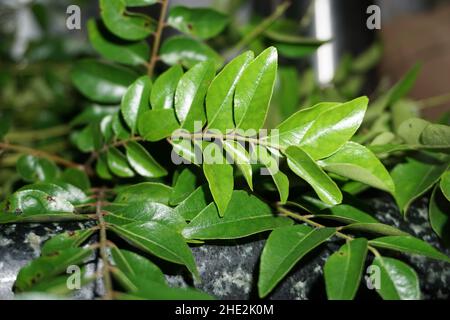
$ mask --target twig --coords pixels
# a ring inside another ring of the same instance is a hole
[[[106,233],[106,225],[103,216],[101,199],[105,196],[103,190],[100,190],[98,194],[99,194],[99,199],[96,205],[96,214],[97,216],[100,235],[99,248],[103,266],[103,277],[104,281],[105,291],[104,300],[112,300],[112,294],[113,290],[112,285],[112,281],[109,266],[109,262],[107,250],[110,242],[108,241]]]
[[[149,77],[152,77],[153,75],[156,62],[158,59],[158,53],[160,45],[162,33],[165,23],[165,19],[168,6],[169,0],[161,0],[161,10],[158,22],[157,29],[154,36],[154,41],[152,47],[152,51],[150,60],[148,64],[148,73]]]
[[[285,12],[290,5],[290,1],[285,1],[277,7],[273,13],[258,24],[251,32],[246,35],[228,51],[225,55],[226,60],[228,60],[250,43],[267,29],[276,20]]]
[[[76,168],[84,171],[84,165],[80,164],[70,161],[58,156],[44,151],[24,146],[10,144],[8,143],[0,143],[0,149],[16,151],[16,152],[30,154],[32,155],[49,159],[57,163],[67,167]]]
[[[306,223],[314,227],[319,228],[325,228],[325,226],[309,219],[310,216],[305,216],[298,214],[286,209],[283,207],[279,205],[277,205],[278,212],[279,211],[284,215],[295,219]],[[339,231],[336,231],[335,235],[339,237],[348,241],[351,241],[355,238],[351,236],[343,233]],[[369,245],[368,246],[368,250],[370,250],[374,255],[375,256],[379,258],[380,254],[377,249]]]
[[[69,133],[71,129],[71,127],[67,125],[61,125],[53,127],[37,130],[24,131],[12,132],[8,133],[5,137],[6,140],[11,141],[32,141],[44,139],[48,138],[61,136],[65,135]]]

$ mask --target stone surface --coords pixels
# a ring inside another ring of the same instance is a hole
[[[261,234],[248,238],[225,242],[213,242],[192,248],[202,279],[201,283],[194,283],[195,286],[221,299],[257,299],[256,285],[259,266],[259,257],[267,235]],[[15,277],[19,269],[32,259],[38,257],[41,244],[50,237],[65,230],[73,230],[81,227],[76,222],[67,224],[52,224],[40,225],[34,224],[12,225],[0,225],[0,299],[12,299],[14,295],[12,289]],[[327,258],[343,242],[338,239],[332,239],[303,258],[268,298],[273,299],[325,299],[322,267]],[[450,251],[441,245],[436,235],[431,231],[427,217],[427,199],[422,199],[416,202],[409,212],[408,221],[404,221],[390,197],[379,196],[368,201],[374,209],[377,218],[386,223],[394,225],[428,242],[448,255]],[[450,269],[448,264],[421,257],[394,254],[410,264],[418,273],[424,299],[450,299]],[[193,284],[185,269],[160,261],[156,261],[167,274],[167,281],[174,286],[184,286]],[[102,291],[101,284],[97,283],[75,294],[75,298],[90,299],[96,297]],[[378,299],[377,294],[362,284],[357,299]]]

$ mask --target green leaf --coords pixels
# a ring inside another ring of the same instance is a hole
[[[113,179],[112,178],[112,176],[108,168],[108,166],[106,156],[105,154],[100,154],[96,162],[96,166],[95,168],[96,172],[100,178],[107,180]]]
[[[360,283],[367,252],[367,240],[363,238],[358,238],[348,242],[344,245],[336,252],[331,255],[327,260],[324,266],[324,273],[327,296],[329,300],[352,300],[355,296]]]
[[[117,139],[125,140],[131,137],[131,134],[126,126],[126,125],[120,113],[116,113],[113,117],[112,122],[112,129]]]
[[[132,291],[138,291],[139,288],[144,286],[142,282],[150,282],[164,285],[166,284],[164,275],[158,267],[148,259],[130,251],[120,249],[116,248],[112,248],[111,251],[112,257],[115,265],[124,277],[117,277],[117,280]],[[112,275],[118,275],[115,271]]]
[[[125,68],[90,59],[85,59],[76,62],[71,73],[71,79],[76,88],[86,97],[94,101],[102,103],[119,103],[127,88],[138,76],[135,72]]]
[[[114,147],[110,147],[107,152],[107,160],[108,166],[111,171],[111,172],[120,177],[131,177],[135,176],[133,171],[130,167],[127,160],[126,156],[120,151],[116,148]]]
[[[157,283],[149,282],[145,282],[141,288],[137,291],[132,293],[120,294],[116,297],[119,299],[128,300],[140,300],[142,299],[153,300],[210,300],[213,298],[207,294],[195,289],[189,288],[175,288],[164,285]]]
[[[175,108],[176,114],[183,128],[191,132],[194,130],[194,121],[200,122],[202,128],[205,121],[204,100],[206,93],[211,81],[214,77],[215,72],[214,65],[209,61],[198,63],[182,76],[178,83],[175,95]]]
[[[192,220],[196,216],[204,209],[205,209],[212,200],[208,190],[208,186],[204,185],[199,187],[193,192],[177,206],[174,210],[176,214],[181,216],[187,220]]]
[[[130,40],[141,40],[149,36],[156,28],[156,24],[154,20],[147,16],[142,14],[127,12],[126,9],[126,2],[122,0],[100,0],[100,11],[101,17],[107,29],[117,36],[123,39]]]
[[[266,296],[286,275],[302,257],[335,234],[336,230],[333,228],[326,228],[316,229],[303,225],[295,225],[276,229],[271,233],[265,245],[261,255],[260,269],[258,283],[258,291],[261,298]]]
[[[49,195],[49,196],[64,200],[72,204],[72,205],[76,205],[85,203],[89,200],[86,194],[80,189],[72,185],[67,183],[54,181],[53,183],[43,183],[41,182],[27,185],[19,189],[18,191],[30,190],[34,190],[41,191]]]
[[[231,158],[234,164],[236,164],[243,174],[251,190],[253,190],[252,175],[252,169],[250,156],[247,151],[239,142],[232,140],[223,140],[222,145],[224,149]]]
[[[44,158],[40,158],[30,155],[24,155],[19,158],[16,165],[16,169],[19,174],[23,180],[30,182],[41,181],[51,181],[56,179],[59,174],[59,170],[57,166],[51,161]]]
[[[277,51],[273,46],[264,51],[250,63],[241,76],[236,86],[234,100],[234,116],[236,127],[245,130],[252,129],[257,131],[262,128],[265,121],[268,109],[274,86],[277,69]]]
[[[220,68],[223,62],[223,61],[220,55],[210,47],[202,42],[196,40],[185,36],[173,36],[162,43],[159,56],[161,60],[165,63],[169,65],[182,64],[185,68],[190,68],[200,62],[203,62],[209,60],[213,62],[216,69]]]
[[[429,207],[429,218],[431,226],[434,231],[439,237],[443,239],[444,243],[448,243],[450,239],[450,202],[444,196],[442,192],[436,184],[434,189],[430,200]]]
[[[208,128],[219,130],[224,133],[228,130],[232,130],[234,127],[233,112],[233,99],[236,86],[244,71],[254,56],[253,52],[247,51],[235,58],[223,68],[223,69],[213,80],[208,90],[206,98],[206,110],[208,122]]]
[[[138,202],[119,203],[115,202],[102,208],[108,213],[105,217],[105,221],[112,224],[121,226],[132,223],[139,222],[143,223],[151,221],[157,222],[179,232],[186,227],[186,223],[184,219],[171,208],[163,204],[146,200],[142,200]]]
[[[139,131],[145,140],[152,141],[158,141],[170,136],[178,129],[181,127],[177,120],[173,109],[159,109],[157,110],[151,110],[147,111],[139,117]]]
[[[72,141],[80,151],[85,152],[91,152],[95,150],[96,144],[95,146],[96,130],[97,124],[95,123],[91,123],[83,128],[81,131],[77,131],[72,133],[71,138]]]
[[[398,229],[392,226],[380,223],[354,223],[346,226],[343,226],[342,229],[347,230],[353,230],[372,233],[381,234],[391,236],[409,236],[409,234]]]
[[[421,135],[425,128],[430,124],[428,121],[418,118],[411,118],[402,122],[399,126],[397,133],[407,144],[416,145],[421,143],[420,140]]]
[[[380,285],[377,291],[384,300],[420,300],[420,292],[418,276],[414,270],[406,264],[396,259],[378,256],[374,260],[372,265],[380,268]]]
[[[319,162],[319,165],[326,170],[333,173],[358,181],[379,189],[387,191],[393,194],[395,191],[395,186],[387,170],[374,154],[368,149],[361,145],[353,142],[348,142],[335,153],[329,157]]]
[[[313,39],[305,39],[305,43],[301,44],[285,43],[275,43],[274,45],[278,50],[281,56],[284,56],[290,58],[299,58],[307,56],[315,52],[325,41],[321,41]]]
[[[70,123],[72,125],[84,125],[99,121],[100,121],[106,116],[115,114],[119,110],[118,106],[108,106],[91,103],[84,107],[82,112],[77,115]]]
[[[449,202],[450,200],[450,171],[446,171],[441,177],[440,184],[440,188],[443,194],[447,199]]]
[[[82,190],[86,190],[90,189],[91,186],[89,178],[86,173],[87,172],[74,168],[68,168],[62,173],[61,178],[64,182],[68,183]]]
[[[162,167],[147,151],[145,148],[138,143],[134,141],[130,141],[125,145],[127,159],[131,167],[140,175],[146,177],[153,178],[157,178],[162,177],[167,175],[167,170]]]
[[[298,147],[291,146],[286,149],[284,153],[288,159],[288,165],[292,171],[306,181],[315,191],[321,200],[328,204],[335,205],[342,202],[342,194],[335,183],[314,161],[308,154]]]
[[[289,195],[289,180],[287,176],[282,172],[279,169],[278,163],[276,158],[272,157],[266,148],[258,145],[254,146],[254,147],[252,156],[257,158],[259,162],[263,164],[266,168],[268,172],[272,177],[279,193],[281,203],[286,203]]]
[[[183,74],[183,70],[181,66],[177,64],[171,67],[163,73],[155,80],[153,88],[151,92],[150,98],[151,106],[153,110],[162,109],[174,109],[174,97],[177,85],[179,81]]]
[[[353,206],[345,204],[338,205],[323,209],[319,211],[314,215],[317,217],[341,221],[347,223],[356,223],[360,222],[365,223],[377,223],[378,221],[369,214]]]
[[[124,0],[126,5],[126,6],[131,7],[139,7],[152,5],[158,3],[158,0]]]
[[[172,152],[181,158],[173,157],[172,159],[176,165],[181,163],[188,164],[194,164],[198,165],[202,163],[202,157],[201,150],[192,143],[191,139],[187,138],[186,139],[182,138],[175,138],[171,140],[172,148],[173,146]]]
[[[90,237],[94,234],[95,230],[91,228],[91,229],[72,231],[68,231],[57,235],[51,238],[45,242],[41,249],[41,256],[51,256],[59,252],[70,248],[74,248],[78,247]]]
[[[65,272],[68,266],[79,264],[92,254],[92,250],[90,250],[79,248],[70,248],[63,251],[58,252],[50,256],[43,256],[31,262],[19,271],[16,281],[14,285],[17,291],[22,292],[26,290],[36,283],[46,281],[59,274]]]
[[[134,66],[145,65],[150,55],[150,49],[146,42],[143,41],[139,42],[124,42],[117,39],[111,39],[112,37],[105,32],[104,27],[100,22],[90,18],[87,24],[89,40],[94,49],[101,55],[107,59],[116,62]]]
[[[147,76],[142,76],[135,81],[127,90],[122,99],[121,106],[121,110],[124,120],[128,126],[131,129],[132,135],[137,129],[138,118],[146,111],[149,110],[149,101],[150,93],[152,85],[150,78]]]
[[[176,205],[186,199],[189,195],[193,193],[196,188],[196,184],[197,178],[195,173],[189,168],[185,168],[180,174],[177,179],[173,187],[171,196],[169,201],[170,205]]]
[[[291,224],[292,220],[282,217],[275,217],[272,212],[269,206],[254,196],[250,195],[243,191],[234,191],[231,201],[229,202],[227,210],[222,219],[219,215],[215,205],[211,203],[194,218],[183,231],[184,238],[192,239],[232,239],[239,238]]]
[[[149,222],[143,223],[139,222],[122,226],[112,225],[108,225],[109,229],[137,248],[150,253],[158,257],[171,262],[179,264],[186,265],[189,270],[194,276],[198,277],[198,273],[192,253],[181,235],[169,228],[157,222]]]
[[[450,126],[445,125],[441,124],[430,124],[426,126],[421,134],[420,139],[421,143],[425,145],[434,146],[438,146],[444,148],[450,148]]]
[[[192,35],[201,39],[208,39],[213,37],[222,32],[228,23],[228,17],[225,15],[219,12],[209,8],[190,8],[183,6],[175,6],[170,9],[167,22],[170,26],[186,34]]]
[[[144,201],[152,201],[160,203],[167,205],[172,191],[170,187],[160,183],[147,182],[143,182],[138,184],[132,185],[119,190],[117,195],[114,201],[121,203],[137,202]]]
[[[298,145],[314,159],[320,159],[331,155],[346,143],[354,134],[361,124],[366,110],[368,101],[367,97],[360,97],[349,102],[338,105],[321,114],[306,130]]]
[[[396,201],[400,209],[403,213],[405,215],[412,201],[416,199],[428,190],[438,181],[440,177],[448,168],[448,161],[441,162],[437,159],[432,158],[421,161],[416,159],[408,158],[406,163],[399,164],[391,171],[391,176],[395,184],[396,193],[395,196]]]
[[[445,255],[441,253],[437,250],[427,243],[423,241],[412,236],[384,236],[386,237],[377,238],[369,241],[369,244],[376,247],[389,249],[406,253],[421,255],[431,258],[448,262],[450,262],[450,259]]]
[[[276,85],[275,90],[275,100],[278,108],[283,119],[293,114],[298,109],[299,105],[300,94],[298,89],[300,86],[299,76],[296,68],[292,66],[288,67],[285,66],[278,69],[278,76]]]
[[[208,183],[213,198],[218,210],[220,216],[224,216],[225,212],[227,212],[227,208],[232,197],[234,184],[233,167],[229,164],[225,163],[219,164],[212,163],[210,164],[206,162],[203,165],[203,171]]]

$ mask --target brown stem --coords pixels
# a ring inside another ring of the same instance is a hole
[[[8,143],[0,143],[0,149],[16,151],[16,152],[29,154],[40,157],[46,158],[64,166],[84,170],[84,166],[80,164],[70,161],[56,155],[40,150],[24,146],[10,144]]]
[[[157,29],[154,36],[154,41],[153,43],[151,56],[150,60],[148,64],[148,73],[149,77],[152,77],[154,72],[155,65],[158,59],[158,53],[160,45],[162,33],[165,23],[165,19],[168,6],[169,2],[169,0],[161,0],[161,10],[158,22]]]
[[[112,282],[109,266],[110,266],[108,256],[107,249],[109,246],[109,242],[107,238],[106,231],[106,224],[104,220],[102,209],[102,204],[101,200],[104,196],[104,191],[100,189],[99,194],[99,200],[96,205],[96,214],[97,216],[100,235],[99,248],[103,266],[102,272],[104,281],[105,291],[104,300],[111,300],[113,291]]]

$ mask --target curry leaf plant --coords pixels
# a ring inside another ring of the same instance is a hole
[[[278,124],[270,128],[266,120],[273,95],[276,99],[293,74],[279,64],[278,55],[300,57],[315,50],[323,42],[289,35],[289,25],[276,21],[289,6],[285,2],[269,17],[259,22],[223,55],[213,48],[211,39],[225,33],[231,17],[210,8],[169,7],[168,1],[100,0],[100,19],[87,22],[90,43],[101,59],[87,58],[75,62],[71,76],[74,86],[90,103],[72,122],[71,140],[82,156],[66,158],[39,149],[1,142],[0,149],[24,154],[17,160],[17,172],[25,183],[0,204],[0,224],[78,221],[83,228],[62,233],[44,243],[40,256],[19,270],[14,286],[16,293],[42,292],[58,296],[71,295],[66,283],[68,266],[80,266],[83,287],[97,280],[103,281],[100,297],[107,299],[209,299],[213,297],[194,288],[177,288],[167,285],[162,262],[180,266],[198,284],[202,276],[190,247],[210,241],[244,238],[256,234],[267,235],[256,280],[259,296],[265,298],[303,258],[332,238],[342,242],[324,265],[325,290],[329,299],[354,299],[361,282],[364,265],[380,268],[381,286],[376,290],[383,299],[419,299],[420,292],[417,274],[410,266],[389,256],[390,252],[413,254],[448,262],[449,258],[427,243],[390,225],[383,224],[366,211],[346,202],[344,195],[373,187],[394,197],[402,212],[406,212],[412,201],[434,187],[430,210],[431,226],[441,235],[449,215],[441,205],[449,200],[449,127],[412,118],[383,123],[373,113],[384,112],[399,102],[415,80],[416,68],[375,103],[364,97],[318,101],[289,114]],[[142,6],[160,6],[160,16],[156,19],[132,10]],[[316,207],[306,207],[292,186],[301,188]],[[386,160],[393,154],[411,152],[393,168]],[[371,64],[372,55],[353,63],[355,73]],[[273,45],[258,51],[242,50],[257,42],[268,41]],[[180,34],[163,38],[164,28],[175,28]],[[98,264],[97,272],[87,267],[94,259]],[[270,177],[269,183],[260,183],[265,175]]]

